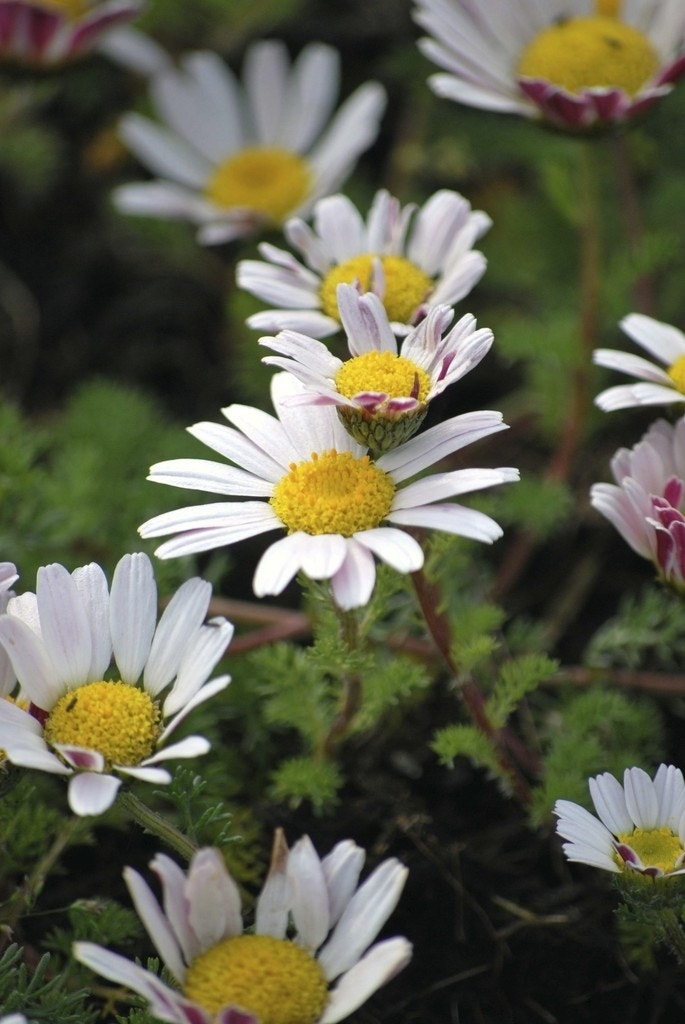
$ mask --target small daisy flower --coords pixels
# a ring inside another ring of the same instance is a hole
[[[418,209],[412,204],[404,207],[384,189],[375,195],[366,223],[353,203],[341,194],[320,199],[313,210],[313,230],[299,217],[287,221],[283,231],[289,243],[304,259],[304,265],[289,253],[266,242],[258,247],[265,261],[243,260],[237,266],[237,284],[258,297],[281,307],[250,316],[247,322],[254,329],[271,333],[288,328],[319,339],[339,331],[341,320],[337,302],[337,285],[357,283],[362,292],[371,291],[379,296],[396,333],[405,333],[438,304],[454,305],[466,296],[480,279],[486,269],[486,258],[472,247],[491,225],[490,217],[480,211],[473,211],[467,200],[455,191],[441,190]]]
[[[641,357],[617,350],[599,349],[594,352],[594,363],[604,367],[617,370],[640,379],[641,383],[615,386],[600,393],[594,401],[602,411],[611,411],[624,408],[685,402],[685,334],[672,326],[642,314],[633,313],[624,318],[620,325],[626,334],[649,353],[665,365],[665,369]]]
[[[360,155],[374,142],[385,105],[385,92],[378,83],[369,82],[359,88],[330,120],[338,92],[340,73],[338,52],[324,44],[309,44],[290,69],[285,46],[274,40],[254,43],[245,55],[242,88],[222,60],[212,52],[195,52],[184,57],[180,69],[170,68],[151,79],[151,99],[163,125],[132,112],[121,120],[121,133],[125,143],[158,180],[120,187],[115,194],[115,202],[123,212],[190,221],[200,227],[199,240],[208,244],[230,241],[266,227],[279,226],[291,216],[308,212],[315,201],[338,188],[348,176]]]
[[[101,566],[91,563],[70,574],[61,564],[49,565],[39,569],[36,594],[25,594],[9,602],[8,612],[0,617],[0,643],[7,653],[29,706],[27,711],[7,701],[0,701],[0,746],[13,764],[69,777],[68,799],[73,812],[79,815],[102,814],[114,801],[122,776],[159,784],[171,781],[169,773],[157,765],[163,760],[198,756],[210,749],[207,739],[193,735],[166,747],[168,737],[192,709],[227,686],[228,675],[206,682],[230,640],[234,627],[221,617],[203,624],[211,596],[211,585],[197,578],[185,582],[172,598],[157,624],[157,592],[151,563],[145,554],[124,555],[115,570],[110,592]]]
[[[300,402],[335,406],[347,430],[362,444],[378,453],[395,447],[416,433],[426,415],[430,401],[480,362],[491,346],[494,334],[488,329],[476,330],[476,319],[468,313],[443,337],[454,316],[454,310],[448,305],[435,306],[399,347],[381,300],[371,292],[362,296],[354,285],[339,284],[337,290],[337,303],[351,358],[344,361],[331,354],[323,343],[305,335],[286,330],[275,337],[262,337],[259,343],[281,354],[262,359],[265,363],[280,367],[295,376],[306,387]]]
[[[589,780],[590,792],[599,820],[584,808],[570,801],[558,799],[553,812],[558,816],[557,831],[567,842],[562,846],[568,860],[590,865],[615,873],[639,874],[652,878],[685,874],[685,784],[681,770],[661,763],[653,779],[638,766],[624,771],[623,786],[608,772]]]
[[[55,65],[78,57],[95,48],[110,31],[134,18],[140,9],[142,0],[39,0],[0,0],[0,60],[11,60],[30,65]]]
[[[500,413],[484,410],[451,418],[376,459],[345,430],[333,407],[292,406],[292,399],[303,394],[303,386],[287,372],[273,376],[272,396],[278,419],[258,409],[233,404],[222,411],[232,427],[211,423],[196,424],[189,432],[236,465],[232,466],[206,460],[180,458],[152,466],[149,479],[170,485],[213,492],[237,498],[261,498],[191,506],[157,516],[139,527],[144,538],[178,534],[158,547],[156,554],[163,558],[205,551],[277,529],[285,529],[288,535],[272,544],[261,557],[252,582],[256,595],[279,594],[300,570],[312,580],[330,580],[333,596],[340,608],[349,609],[367,604],[375,583],[374,555],[404,574],[420,569],[424,555],[416,539],[399,527],[433,528],[490,543],[503,533],[490,517],[444,499],[519,478],[517,469],[460,469],[406,482],[439,460],[478,439],[507,428]]]
[[[661,419],[652,425],[638,444],[631,449],[619,449],[610,464],[616,484],[597,483],[591,489],[591,504],[610,521],[637,554],[653,562],[663,582],[685,592],[685,452],[685,418],[681,418],[674,426]]]
[[[573,131],[628,121],[671,91],[673,84],[685,73],[685,7],[681,0],[535,0],[495,0],[487,6],[467,0],[416,0],[415,19],[430,35],[418,42],[423,54],[446,71],[430,77],[429,84],[438,95],[470,106],[492,111],[518,114]]]
[[[321,860],[306,835],[289,851],[281,834],[277,833],[270,872],[257,902],[254,932],[244,933],[239,891],[218,850],[204,848],[195,853],[186,875],[171,858],[159,853],[150,864],[164,891],[161,906],[139,873],[127,867],[124,875],[136,909],[159,954],[181,989],[170,989],[155,976],[121,956],[89,942],[77,942],[74,947],[75,958],[111,981],[128,986],[146,999],[152,1014],[173,1024],[335,1024],[351,1014],[410,961],[412,949],[406,938],[396,937],[372,944],[399,900],[408,872],[395,858],[383,861],[361,885],[357,885],[366,853],[349,839],[339,843]]]

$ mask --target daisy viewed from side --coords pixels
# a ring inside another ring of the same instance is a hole
[[[255,42],[245,53],[242,87],[216,53],[195,51],[182,59],[180,69],[171,68],[153,77],[149,90],[161,124],[133,112],[121,119],[121,134],[124,142],[157,179],[150,182],[121,186],[114,194],[118,208],[127,213],[186,220],[199,226],[199,241],[210,244],[229,241],[268,227],[279,226],[291,216],[308,212],[316,200],[340,187],[361,155],[375,139],[385,104],[385,92],[378,83],[370,82],[358,88],[331,118],[339,88],[340,60],[337,51],[323,44],[308,44],[290,69],[285,45],[275,40]]]
[[[616,484],[597,483],[591,487],[591,504],[610,521],[637,554],[653,562],[662,581],[685,593],[685,460],[685,417],[674,425],[662,420],[656,421],[632,449],[620,448],[612,459],[611,468]]]
[[[377,293],[396,332],[405,333],[438,304],[454,305],[466,296],[486,270],[485,256],[472,247],[491,225],[491,219],[482,211],[473,211],[469,202],[458,193],[441,189],[418,209],[413,203],[404,207],[384,189],[376,194],[365,222],[353,202],[343,195],[327,196],[313,207],[313,229],[300,218],[289,219],[283,228],[288,243],[305,259],[303,264],[288,252],[265,242],[258,247],[265,261],[243,260],[237,265],[237,283],[247,291],[280,307],[252,315],[246,323],[256,330],[270,332],[290,329],[319,339],[338,332],[342,323],[337,301],[337,285],[358,283],[361,291]]]
[[[149,479],[174,486],[219,493],[241,500],[186,507],[154,517],[139,528],[145,538],[177,534],[156,550],[158,557],[173,557],[219,547],[278,529],[288,532],[263,552],[252,583],[257,596],[280,593],[299,571],[314,580],[329,580],[335,601],[342,610],[367,604],[375,583],[374,554],[401,573],[416,571],[423,565],[423,552],[417,541],[400,527],[437,529],[490,543],[502,535],[500,527],[485,514],[444,500],[461,494],[518,479],[516,469],[463,469],[435,474],[407,483],[421,471],[476,440],[506,428],[498,411],[470,412],[444,421],[375,460],[342,426],[334,407],[292,406],[292,399],[303,394],[303,384],[284,372],[273,377],[271,394],[278,418],[255,408],[233,405],[221,411],[232,426],[204,422],[189,428],[193,435],[236,465],[197,459],[177,459],[152,466]]]
[[[333,355],[322,342],[286,329],[274,337],[262,337],[259,343],[276,351],[280,355],[264,357],[263,362],[285,369],[302,382],[306,389],[297,402],[335,406],[347,430],[362,444],[377,453],[392,449],[416,433],[426,415],[430,401],[480,362],[491,346],[494,334],[488,329],[477,330],[475,317],[464,315],[450,331],[442,336],[453,320],[454,310],[448,305],[435,306],[399,347],[381,299],[372,293],[361,295],[354,285],[339,284],[337,288],[337,303],[351,358],[344,361]]]
[[[201,849],[194,855],[186,875],[169,856],[158,854],[150,865],[162,884],[162,906],[140,875],[130,867],[125,870],[125,879],[139,915],[158,952],[180,987],[180,992],[165,985],[154,975],[121,956],[87,941],[74,945],[74,957],[101,975],[142,995],[155,1017],[173,1024],[334,1024],[350,1015],[409,962],[413,948],[405,938],[395,937],[371,945],[399,900],[408,872],[395,858],[383,861],[361,885],[357,885],[366,854],[351,839],[339,843],[321,860],[306,835],[289,851],[280,831],[276,838],[270,871],[257,903],[254,932],[244,932],[239,891],[217,849]]]
[[[190,736],[166,747],[170,735],[192,709],[227,686],[228,675],[206,681],[231,639],[233,626],[222,617],[204,623],[211,595],[211,585],[197,578],[185,582],[171,599],[157,624],[157,594],[152,565],[145,554],[124,555],[116,567],[110,591],[103,570],[93,562],[70,573],[58,563],[39,569],[36,592],[14,599],[0,618],[0,643],[7,653],[29,706],[27,711],[7,701],[0,701],[0,746],[13,764],[69,777],[68,800],[75,815],[102,814],[113,802],[123,777],[168,784],[171,775],[157,765],[166,759],[194,757],[206,753],[210,745],[204,737]]]
[[[19,0],[0,0],[0,60],[10,60],[29,65],[54,65],[76,58],[93,49],[109,32],[133,19],[140,9],[142,0]]]
[[[429,78],[429,84],[438,95],[474,107],[539,119],[569,130],[581,130],[624,121],[640,113],[668,93],[685,71],[685,7],[681,0],[544,0],[494,0],[486,5],[464,0],[416,0],[414,19],[430,36],[419,41],[422,52],[445,71]]]
[[[685,785],[681,770],[671,765],[660,764],[653,780],[642,768],[634,767],[624,771],[623,785],[608,772],[589,780],[590,793],[598,818],[581,806],[566,800],[558,800],[553,811],[558,817],[556,831],[567,841],[562,845],[568,860],[590,865],[612,872],[646,876],[653,879],[685,873]]]
[[[614,386],[600,393],[594,401],[605,412],[624,408],[685,402],[685,334],[674,327],[642,314],[633,313],[623,319],[620,325],[628,336],[663,364],[665,369],[641,357],[618,350],[604,349],[594,350],[594,363],[607,368],[617,370],[639,379],[640,383]]]

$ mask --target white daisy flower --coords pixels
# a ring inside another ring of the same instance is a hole
[[[133,112],[121,119],[121,138],[158,180],[120,187],[115,193],[115,202],[123,212],[190,221],[200,227],[199,240],[211,244],[242,237],[265,227],[281,225],[288,217],[308,212],[315,201],[338,188],[349,175],[360,155],[374,142],[385,105],[385,92],[378,83],[370,82],[360,87],[330,119],[338,93],[340,73],[338,52],[324,44],[309,44],[290,69],[284,44],[273,40],[254,43],[245,55],[242,88],[224,62],[213,52],[194,52],[182,59],[180,69],[169,69],[152,78],[151,97],[162,125]]]
[[[448,305],[435,306],[399,347],[382,301],[373,293],[362,295],[354,285],[339,284],[337,288],[337,303],[351,358],[344,361],[331,354],[323,342],[286,329],[275,337],[262,337],[259,343],[281,354],[262,359],[265,363],[283,368],[301,381],[306,390],[296,402],[335,406],[347,430],[362,444],[377,453],[392,449],[416,433],[426,415],[430,401],[479,363],[491,346],[494,334],[488,329],[477,330],[476,319],[470,314],[464,315],[449,332],[443,335],[453,320],[454,310]]]
[[[231,639],[233,626],[220,616],[203,625],[211,596],[211,585],[195,577],[182,585],[170,601],[157,624],[157,593],[151,562],[144,554],[124,555],[115,570],[110,593],[103,570],[93,562],[70,573],[57,563],[39,569],[36,594],[25,594],[9,602],[8,612],[0,617],[0,644],[7,652],[30,709],[24,710],[8,701],[0,701],[0,746],[12,763],[69,777],[68,801],[75,815],[100,814],[113,803],[123,776],[159,784],[170,782],[170,773],[156,765],[167,759],[193,757],[206,753],[210,745],[204,737],[190,736],[170,746],[165,745],[172,732],[192,709],[227,686],[228,675],[206,682]]]
[[[591,489],[591,504],[610,521],[637,554],[653,562],[663,581],[679,590],[685,590],[685,452],[685,418],[681,418],[675,425],[660,420],[653,424],[633,449],[620,448],[610,463],[616,484],[597,483]]]
[[[414,18],[430,35],[418,42],[423,54],[446,71],[432,76],[428,83],[438,95],[470,106],[492,111],[518,114],[573,131],[629,120],[671,91],[674,82],[685,73],[685,6],[681,0],[494,0],[485,5],[467,0],[416,0]]]
[[[257,596],[280,593],[300,570],[314,580],[330,580],[333,596],[339,607],[349,609],[367,604],[375,584],[375,555],[401,573],[416,571],[423,565],[423,552],[416,539],[399,527],[433,528],[490,543],[502,535],[500,527],[487,515],[443,499],[519,478],[517,469],[462,469],[428,476],[410,483],[405,482],[446,456],[483,437],[507,428],[498,412],[478,411],[451,418],[374,460],[343,427],[334,408],[290,405],[293,397],[303,394],[303,385],[288,373],[273,376],[272,396],[278,419],[256,408],[233,405],[221,411],[233,427],[203,422],[189,429],[193,435],[236,465],[197,459],[172,460],[152,466],[149,479],[179,487],[209,491],[237,498],[255,497],[263,500],[232,501],[188,507],[160,515],[140,526],[144,538],[178,534],[155,551],[159,557],[173,557],[219,547],[277,529],[285,529],[288,535],[272,544],[261,557],[252,583]]]
[[[617,350],[603,349],[594,350],[594,363],[607,368],[617,370],[640,379],[641,383],[615,386],[600,393],[594,401],[604,411],[641,406],[668,404],[685,401],[685,334],[672,326],[642,314],[633,313],[623,319],[620,325],[627,335],[664,365],[665,369],[641,357]]]
[[[556,830],[567,842],[562,846],[568,860],[590,865],[615,873],[636,873],[653,878],[684,874],[685,868],[685,784],[681,770],[661,763],[653,779],[638,766],[624,771],[623,786],[608,772],[589,780],[590,792],[599,820],[578,804],[565,800],[558,800],[553,811],[558,817]]]
[[[289,219],[283,228],[287,241],[304,259],[304,265],[288,252],[265,242],[258,247],[265,261],[245,260],[238,262],[236,279],[240,287],[279,307],[251,316],[246,323],[255,330],[271,332],[290,329],[319,339],[339,331],[341,318],[337,303],[337,285],[358,283],[361,291],[376,293],[384,305],[395,332],[404,333],[425,316],[428,310],[440,304],[454,305],[466,296],[486,271],[486,259],[472,247],[491,225],[491,219],[482,211],[473,211],[468,201],[455,191],[439,190],[420,209],[413,204],[404,207],[384,189],[375,195],[366,223],[353,203],[343,195],[330,196],[317,202],[313,212],[313,230],[300,218]]]
[[[141,0],[30,0],[0,0],[0,60],[9,60],[31,65],[53,65],[76,58],[93,49],[105,38],[108,32],[133,19],[141,8]]]
[[[350,1015],[409,962],[413,948],[405,938],[397,937],[372,944],[399,900],[408,872],[395,858],[383,861],[359,887],[358,883],[366,853],[349,839],[339,843],[321,860],[306,835],[289,851],[279,832],[276,839],[270,871],[257,903],[254,932],[244,933],[239,891],[217,849],[201,849],[194,855],[186,875],[168,856],[159,853],[150,864],[162,884],[162,907],[140,875],[130,867],[125,870],[125,878],[137,910],[159,954],[181,989],[170,989],[155,976],[121,956],[89,942],[77,942],[74,947],[75,958],[117,985],[122,983],[143,996],[156,1018],[176,1024],[334,1024]]]

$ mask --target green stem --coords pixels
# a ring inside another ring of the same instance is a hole
[[[579,332],[580,348],[574,373],[570,406],[560,440],[546,474],[551,480],[565,480],[569,476],[574,458],[581,441],[591,399],[591,378],[592,352],[598,339],[600,308],[600,295],[599,286],[601,266],[600,223],[600,192],[597,159],[597,140],[590,139],[581,141],[580,158],[580,317]]]
[[[82,818],[74,816],[66,821],[55,837],[51,845],[35,866],[22,885],[13,895],[7,905],[7,913],[0,916],[0,952],[8,944],[12,937],[13,930],[23,915],[32,908],[43,889],[47,878],[65,849],[69,846],[80,830],[86,831],[86,824]]]
[[[161,839],[164,843],[181,855],[186,861],[190,861],[197,849],[196,845],[170,822],[157,812],[150,808],[131,792],[125,791],[118,796],[118,802],[142,828]]]
[[[664,940],[671,950],[679,962],[681,966],[685,966],[685,934],[682,926],[675,912],[669,909],[665,909],[660,912],[658,917],[659,923],[662,929]]]

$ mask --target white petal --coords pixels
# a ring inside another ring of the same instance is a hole
[[[101,567],[95,563],[90,564],[76,569],[72,574],[72,578],[83,603],[90,629],[91,645],[91,661],[87,674],[87,680],[101,680],[110,663],[112,652],[109,624],[109,591],[106,577]]]
[[[231,681],[231,676],[221,676],[205,684],[185,705],[168,724],[159,737],[158,744],[164,743],[166,739],[194,708],[224,689]],[[152,760],[148,758],[148,763]]]
[[[154,173],[183,185],[202,190],[211,171],[211,163],[176,135],[145,117],[135,113],[128,113],[123,116],[120,122],[120,132],[122,139],[144,165]]]
[[[126,867],[122,873],[136,910],[155,947],[162,960],[181,985],[185,979],[185,966],[176,935],[169,920],[162,910],[151,890],[140,874],[130,867]]]
[[[157,613],[157,591],[151,562],[146,555],[138,553],[124,556],[116,566],[112,583],[110,599],[110,616],[113,651],[122,681],[134,684],[142,674],[149,652],[155,628]]]
[[[24,621],[11,615],[0,616],[0,640],[12,664],[15,673],[30,700],[43,710],[50,711],[65,691],[64,683],[58,678],[45,649],[43,642]]]
[[[69,783],[68,794],[68,802],[73,812],[78,815],[84,816],[101,814],[109,808],[115,800],[117,792],[121,784],[120,780],[111,775],[107,775],[91,772],[82,772],[74,775]]]
[[[186,895],[189,903],[188,922],[197,935],[202,949],[206,950],[222,940],[242,933],[241,902],[238,888],[226,868],[223,859],[217,850],[205,848],[200,850],[194,855],[189,869],[186,887]]]
[[[304,836],[293,846],[288,858],[287,869],[292,887],[292,898],[291,909],[294,923],[297,930],[297,941],[312,953],[322,944],[328,934],[330,924],[328,891],[321,862],[308,836]]]
[[[319,954],[318,960],[327,978],[332,980],[351,967],[372,942],[396,906],[404,886],[408,872],[406,868],[393,858],[381,863],[357,891],[346,907],[331,937]]]
[[[629,315],[622,320],[620,325],[625,333],[650,353],[664,363],[669,366],[676,362],[679,357],[685,355],[685,335],[675,327],[642,314],[633,313]]]
[[[375,584],[376,574],[374,558],[369,549],[353,537],[348,540],[346,557],[341,567],[331,581],[332,592],[337,605],[344,610],[348,610],[366,605],[370,599]]]
[[[322,865],[329,895],[331,926],[336,923],[356,889],[359,877],[365,858],[365,851],[350,839],[337,843],[333,849],[322,861]]]
[[[627,807],[623,788],[616,778],[608,772],[589,780],[589,786],[592,799],[600,819],[609,830],[616,836],[626,833],[632,833],[635,825]]]
[[[624,787],[626,807],[637,827],[645,829],[653,829],[661,824],[658,819],[659,803],[657,794],[652,780],[644,770],[636,767],[624,771]]]
[[[370,530],[356,533],[354,537],[357,542],[367,548],[383,561],[401,573],[408,573],[416,571],[422,567],[424,559],[423,552],[419,543],[406,532],[389,527],[380,527]]]
[[[144,672],[144,688],[154,698],[175,676],[191,639],[199,629],[205,618],[211,597],[212,589],[211,584],[197,578],[185,582],[173,596],[164,610],[156,628]]]
[[[37,576],[37,603],[42,635],[46,651],[57,677],[69,687],[79,685],[88,681],[88,672],[91,661],[91,637],[90,626],[83,602],[72,577],[62,565],[52,564],[39,569]]]
[[[318,1024],[336,1024],[351,1014],[359,1007],[376,991],[390,980],[409,963],[412,955],[412,944],[401,936],[378,943],[348,971],[341,978],[331,992],[329,1002]]]
[[[179,669],[176,680],[164,702],[163,713],[165,718],[173,715],[187,704],[190,699],[198,692],[220,659],[224,655],[233,635],[234,627],[223,618],[211,620],[197,632],[188,645]]]
[[[179,946],[186,964],[190,964],[201,951],[201,947],[195,934],[188,923],[185,893],[186,875],[176,862],[164,853],[158,853],[150,863],[150,867],[157,875],[161,882],[164,913],[173,930],[175,939]],[[183,980],[183,975],[179,980]]]
[[[426,506],[403,509],[389,513],[387,517],[388,521],[402,525],[415,526],[452,533],[490,544],[502,536],[502,529],[492,518],[477,510],[471,509],[455,504],[434,504]]]

